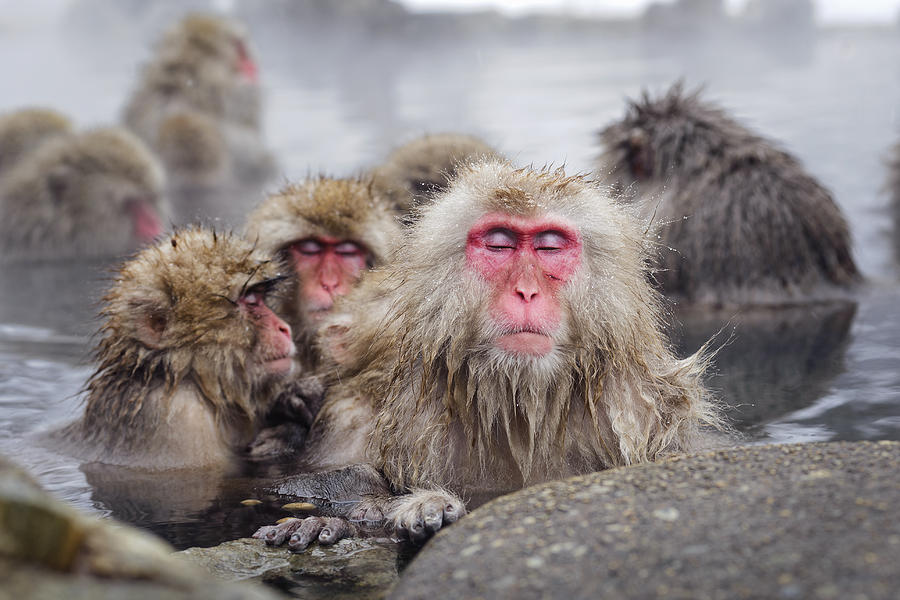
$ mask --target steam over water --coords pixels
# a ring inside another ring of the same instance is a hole
[[[624,114],[626,97],[635,98],[645,88],[657,94],[682,77],[689,89],[705,83],[704,97],[719,102],[743,123],[793,152],[834,194],[851,224],[857,262],[869,281],[852,303],[781,311],[766,316],[735,314],[725,332],[734,338],[721,352],[712,386],[718,389],[748,442],[881,439],[900,439],[900,275],[892,245],[884,160],[890,146],[900,138],[900,31],[893,29],[846,29],[742,39],[712,32],[671,40],[661,33],[574,29],[570,32],[482,34],[462,42],[450,35],[395,36],[390,27],[318,35],[308,27],[299,35],[259,17],[252,24],[266,96],[267,138],[288,180],[322,172],[345,176],[378,163],[395,146],[425,132],[458,131],[479,135],[520,164],[565,164],[568,171],[589,171],[596,155],[595,130]],[[168,476],[161,491],[160,480],[85,466],[41,448],[32,435],[78,414],[78,392],[90,372],[89,356],[97,304],[108,279],[107,265],[62,264],[4,268],[0,278],[0,452],[28,468],[49,491],[85,510],[116,515],[159,532],[182,548],[250,534],[254,517],[230,509],[254,491],[255,480],[241,476],[215,480],[202,474]],[[52,107],[70,115],[79,127],[115,122],[154,34],[149,28],[133,30],[108,24],[89,33],[42,27],[10,27],[0,32],[0,56],[7,57],[0,111],[33,104]],[[723,326],[722,322],[695,324],[687,319],[676,330],[686,350],[693,350]]]

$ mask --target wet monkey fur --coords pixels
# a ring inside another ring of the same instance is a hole
[[[54,260],[103,259],[120,257],[154,240],[168,223],[169,206],[165,193],[163,172],[157,160],[140,140],[123,128],[109,127],[77,133],[55,135],[22,158],[0,180],[0,248],[4,260],[17,262]]]
[[[850,233],[845,217],[827,189],[811,176],[795,157],[738,123],[717,106],[700,98],[700,92],[687,93],[680,82],[656,99],[645,93],[641,99],[630,103],[625,116],[598,133],[603,150],[595,172],[643,210],[643,214],[660,225],[655,277],[664,293],[684,304],[719,307],[750,305],[775,305],[843,297],[861,277],[852,255]]]
[[[275,545],[289,539],[291,548],[301,549],[315,539],[327,543],[354,532],[353,521],[385,521],[398,536],[420,541],[466,512],[460,495],[471,489],[507,491],[541,481],[646,461],[695,448],[704,442],[703,428],[721,426],[718,411],[700,380],[707,362],[702,353],[677,360],[660,330],[662,316],[659,297],[648,282],[648,244],[643,227],[592,182],[558,171],[517,169],[504,162],[492,161],[464,167],[446,192],[422,214],[392,262],[348,295],[340,308],[353,316],[350,326],[335,333],[339,376],[310,434],[305,460],[313,467],[333,469],[284,481],[278,492],[316,498],[353,497],[359,502],[340,518],[314,518],[263,528],[255,535]]]
[[[143,251],[121,266],[104,300],[103,321],[96,350],[96,369],[87,384],[84,415],[56,436],[75,454],[85,460],[150,469],[228,465],[235,452],[241,452],[259,428],[260,417],[269,408],[259,401],[270,396],[269,388],[291,373],[294,351],[290,327],[267,307],[266,297],[283,278],[277,264],[242,238],[197,228],[180,230]]]

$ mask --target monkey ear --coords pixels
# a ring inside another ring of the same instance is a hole
[[[162,340],[167,329],[168,323],[165,313],[156,309],[150,309],[141,313],[138,319],[136,332],[136,336],[140,342],[149,348],[154,349],[158,349],[162,347]]]
[[[54,166],[47,174],[46,179],[47,188],[55,202],[60,202],[69,186],[69,181],[71,174],[71,169],[63,165]]]
[[[630,133],[628,138],[629,152],[628,160],[632,173],[638,180],[648,176],[652,173],[652,150],[648,141],[646,132],[635,127]]]

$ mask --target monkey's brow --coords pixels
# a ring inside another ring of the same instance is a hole
[[[250,273],[247,279],[242,286],[239,293],[239,297],[243,297],[247,292],[247,287],[252,279],[253,279],[258,272],[260,268],[264,265],[268,263],[268,261],[264,261],[257,264]]]
[[[280,283],[288,278],[287,276],[279,275],[262,281],[249,287],[247,291],[257,291],[265,294],[277,287]]]

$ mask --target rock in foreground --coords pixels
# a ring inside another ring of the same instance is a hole
[[[291,554],[285,546],[269,548],[263,541],[252,539],[241,539],[211,548],[192,548],[177,554],[203,567],[218,579],[231,580],[254,579],[298,597],[310,600],[319,598],[333,600],[347,599],[364,600],[382,598],[397,580],[397,545],[368,539],[345,539],[332,546],[312,546],[302,553]]]
[[[900,487],[897,480],[900,452],[899,442],[861,442],[744,447],[603,472],[538,486],[492,501],[434,538],[409,565],[391,598],[728,598],[895,598],[900,586]]]
[[[276,593],[259,586],[211,581],[208,575],[172,554],[172,548],[154,536],[133,528],[86,516],[50,496],[23,472],[0,457],[0,589],[0,600],[58,599],[75,600],[101,598],[146,599],[187,599],[270,600],[278,597]]]

